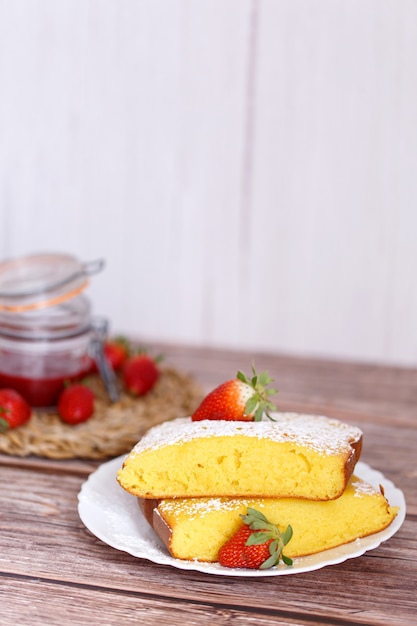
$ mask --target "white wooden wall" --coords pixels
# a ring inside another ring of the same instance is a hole
[[[109,316],[114,331],[132,333],[145,339],[270,350],[417,366],[417,171],[417,2],[413,0],[0,0],[0,259],[41,251],[68,251],[83,260],[106,258],[106,270],[94,279],[90,291],[96,313]]]

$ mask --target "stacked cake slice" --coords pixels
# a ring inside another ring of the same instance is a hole
[[[131,451],[117,477],[121,487],[137,497],[146,518],[174,556],[181,559],[215,562],[220,548],[242,524],[242,516],[249,507],[260,511],[283,532],[290,524],[294,533],[286,548],[286,555],[291,558],[319,552],[379,531],[388,526],[396,515],[396,509],[390,506],[383,494],[354,475],[354,469],[361,453],[362,432],[357,428],[336,420],[318,416],[281,413],[274,415],[274,421],[246,422],[229,422],[222,420],[206,420],[194,422],[188,417],[164,423],[151,429]]]

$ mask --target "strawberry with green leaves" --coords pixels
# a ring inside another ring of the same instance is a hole
[[[269,419],[273,419],[269,412],[276,410],[275,404],[269,398],[278,391],[267,386],[273,381],[265,371],[258,375],[254,367],[252,366],[252,377],[248,378],[245,374],[239,371],[236,378],[225,382],[218,386],[205,397],[200,405],[192,415],[192,421],[209,420],[261,421],[265,414]]]
[[[58,400],[58,413],[63,421],[71,425],[75,425],[86,421],[94,414],[94,405],[95,397],[93,391],[88,387],[81,383],[74,383],[64,388]]]
[[[12,389],[4,388],[0,390],[0,433],[4,433],[11,429],[14,429],[26,423],[31,418],[31,408],[24,398],[16,391]]]
[[[218,561],[222,566],[231,568],[266,569],[279,565],[281,559],[286,566],[292,565],[292,560],[283,554],[284,548],[291,539],[293,532],[289,524],[284,533],[280,532],[278,526],[272,523],[258,510],[248,507],[246,515],[241,515],[244,523],[220,549],[218,555]]]
[[[149,392],[154,387],[160,376],[160,371],[156,360],[144,353],[138,353],[127,360],[123,367],[122,374],[123,383],[126,390],[133,395],[138,396],[142,396]]]

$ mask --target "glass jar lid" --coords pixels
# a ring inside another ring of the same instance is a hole
[[[50,253],[32,254],[15,260],[10,260],[0,263],[0,311],[5,311],[19,313],[57,305],[62,303],[82,293],[88,285],[88,277],[100,271],[104,265],[104,260],[99,260],[83,263],[71,255]]]

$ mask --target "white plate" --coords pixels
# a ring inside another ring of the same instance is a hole
[[[158,564],[167,565],[186,570],[194,570],[206,573],[230,576],[246,576],[257,577],[295,574],[314,570],[360,556],[367,551],[374,549],[391,537],[399,530],[405,518],[406,508],[404,496],[401,490],[397,488],[378,471],[361,462],[356,465],[355,474],[378,488],[382,483],[387,498],[391,505],[400,507],[399,513],[388,528],[371,536],[356,540],[348,544],[313,555],[294,559],[293,566],[289,568],[283,564],[267,570],[250,570],[225,568],[217,564],[178,560],[171,556],[141,514],[136,497],[123,490],[116,481],[116,473],[121,466],[125,457],[121,456],[101,465],[84,483],[78,496],[79,502],[78,509],[81,520],[94,535],[106,544],[137,557],[146,559]]]

